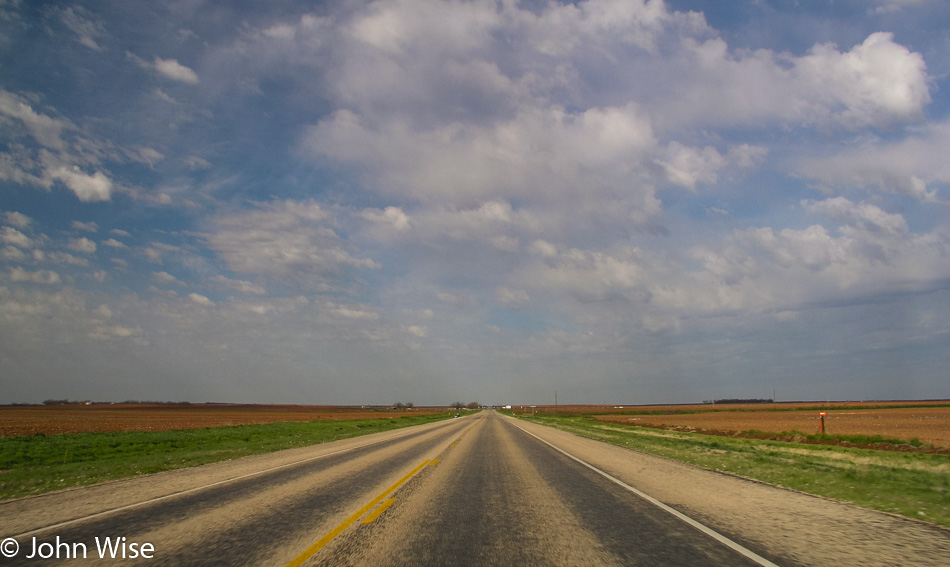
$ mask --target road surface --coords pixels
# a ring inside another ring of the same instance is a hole
[[[98,564],[196,565],[732,565],[941,564],[950,554],[950,532],[919,523],[701,470],[523,422],[488,411],[473,416],[349,440],[73,490],[0,504],[0,536],[14,538],[19,548],[14,558],[0,557],[0,565]],[[3,552],[14,546],[5,540]]]

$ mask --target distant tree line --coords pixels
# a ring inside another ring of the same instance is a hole
[[[464,408],[471,409],[477,409],[481,407],[481,404],[477,402],[471,402],[467,404],[463,404],[462,402],[456,401],[450,405],[455,409],[460,409]]]
[[[43,405],[78,405],[101,404],[112,404],[117,402],[111,402],[84,400],[56,399],[48,399],[43,401]],[[123,404],[173,405],[190,405],[192,402],[182,401],[158,401],[136,400],[127,400],[116,403]]]
[[[759,404],[774,403],[774,399],[718,399],[716,400],[708,401],[703,403],[722,404]]]

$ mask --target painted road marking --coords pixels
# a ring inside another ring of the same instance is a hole
[[[436,458],[431,462],[429,466],[434,466],[441,460],[440,458]]]
[[[308,548],[297,557],[286,565],[286,567],[299,567],[308,559],[366,513],[387,496],[398,488],[430,463],[430,460],[426,460],[402,478],[378,495],[368,503]]]
[[[378,507],[372,512],[363,519],[362,524],[369,524],[373,522],[387,509],[396,502],[396,498],[390,498],[385,501]]]
[[[243,475],[180,491],[143,501],[111,509],[39,528],[12,536],[15,539],[29,537],[39,533],[98,518],[131,509],[196,492],[217,486],[240,480],[257,476],[285,468],[317,460],[386,442],[396,440],[412,435],[414,431],[407,432],[360,445],[304,459]],[[128,479],[116,479],[120,482]],[[435,422],[441,424],[447,422]]]
[[[779,567],[779,566],[710,528],[696,521],[675,509],[648,495],[619,479],[524,429],[515,422],[512,422],[517,428],[573,460],[606,478],[698,530],[764,567]]]

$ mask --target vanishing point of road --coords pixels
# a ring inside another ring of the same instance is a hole
[[[949,556],[950,538],[946,530],[698,469],[600,443],[486,411],[468,417],[332,443],[0,503],[0,536],[15,539],[20,549],[14,558],[0,558],[0,565],[135,564],[187,566],[410,565],[727,565],[890,564],[887,542],[854,552],[841,537],[902,537],[893,558],[923,564]],[[147,542],[152,558],[100,559],[100,549],[104,538],[125,538],[127,556]],[[815,525],[797,526],[798,514],[813,514]],[[42,555],[57,554],[47,559],[27,558],[38,544]],[[835,516],[859,526],[835,524]]]

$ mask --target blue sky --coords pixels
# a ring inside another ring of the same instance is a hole
[[[310,2],[78,2],[0,1],[0,403],[66,398],[315,403],[550,403],[557,389],[561,403],[661,403],[772,396],[788,400],[949,398],[950,394],[950,104],[950,4],[936,0],[854,0],[795,2],[422,0]]]

